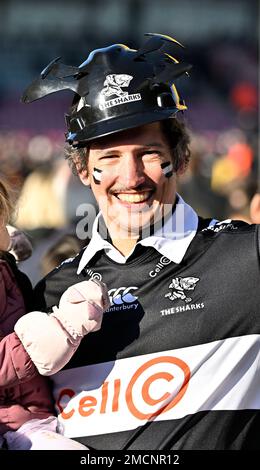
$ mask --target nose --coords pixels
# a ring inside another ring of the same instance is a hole
[[[130,154],[123,157],[122,159],[120,169],[120,179],[121,181],[127,189],[133,189],[139,186],[145,182],[145,178],[143,164],[141,160],[134,154]]]

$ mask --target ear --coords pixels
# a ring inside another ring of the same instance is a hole
[[[250,216],[252,223],[259,224],[260,222],[260,193],[256,193],[253,197],[250,204]]]
[[[88,171],[86,165],[83,166],[81,160],[80,156],[79,154],[75,152],[72,157],[73,159],[73,163],[75,166],[77,174],[81,181],[84,185],[89,186],[90,184],[90,179],[88,173]]]
[[[78,171],[78,175],[81,181],[84,185],[89,186],[90,184],[90,178],[87,170],[80,170],[82,171]]]
[[[181,176],[186,172],[187,168],[187,164],[185,162],[181,162],[178,166],[177,170],[175,167],[174,171],[175,171],[177,176]]]

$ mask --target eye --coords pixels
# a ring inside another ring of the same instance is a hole
[[[150,150],[142,153],[142,159],[145,161],[161,161],[162,159],[162,157],[161,152],[160,152],[157,150]]]
[[[108,158],[116,158],[116,155],[104,155],[104,156],[99,158],[99,160],[104,160]]]
[[[118,157],[117,155],[105,155],[101,157],[100,156],[99,160],[107,160],[115,158],[119,158]]]

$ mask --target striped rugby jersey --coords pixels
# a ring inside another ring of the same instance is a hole
[[[57,303],[64,290],[73,283],[94,277],[107,283],[112,306],[105,312],[101,330],[86,336],[73,357],[64,369],[52,377],[56,407],[66,435],[96,449],[259,449],[260,419],[260,381],[259,362],[260,307],[259,270],[260,227],[234,221],[207,227],[207,221],[199,220],[199,228],[180,264],[176,264],[150,247],[138,246],[125,264],[120,264],[108,258],[102,251],[97,253],[78,276],[76,272],[83,252],[48,275],[35,289],[36,309],[48,310]]]

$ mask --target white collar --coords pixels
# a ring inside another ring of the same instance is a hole
[[[161,254],[177,264],[181,262],[188,248],[196,233],[198,225],[198,217],[195,211],[178,195],[178,203],[173,214],[160,229],[156,230],[154,234],[139,241],[136,243],[146,246],[150,246],[154,248]],[[98,224],[101,214],[100,212],[93,223],[92,237],[81,258],[77,272],[79,274],[98,251],[104,250],[110,258],[120,263],[125,263],[131,254],[126,258],[110,243],[107,240],[103,239],[98,231]]]

